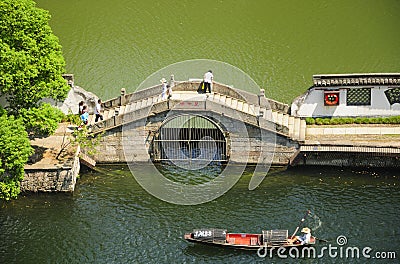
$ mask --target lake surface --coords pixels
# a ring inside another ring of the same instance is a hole
[[[400,2],[396,0],[318,1],[307,0],[303,1],[237,0],[166,1],[98,0],[73,0],[65,1],[37,0],[38,6],[48,10],[52,16],[50,24],[55,34],[59,37],[67,64],[67,72],[75,74],[76,84],[106,99],[118,96],[123,86],[131,93],[151,74],[173,63],[194,59],[210,59],[228,63],[241,69],[252,77],[259,86],[266,89],[267,97],[288,103],[312,85],[312,75],[328,73],[387,72],[399,72],[400,37],[398,33]],[[193,78],[201,78],[208,68],[193,69]],[[215,80],[218,81],[218,72],[214,70]]]
[[[150,195],[139,186],[126,166],[101,167],[101,172],[82,173],[73,195],[55,194],[38,194],[23,196],[12,202],[0,202],[0,263],[208,263],[299,262],[299,260],[263,259],[252,253],[188,244],[182,238],[183,233],[202,227],[226,228],[233,232],[259,232],[264,229],[287,229],[293,231],[306,210],[311,209],[314,214],[307,219],[307,225],[312,228],[314,234],[335,246],[338,235],[346,236],[349,246],[362,248],[368,246],[377,251],[397,251],[397,262],[400,248],[400,230],[398,218],[400,210],[399,171],[354,170],[335,168],[300,168],[287,171],[271,171],[260,186],[253,191],[247,190],[252,168],[247,169],[238,183],[224,195],[208,203],[192,206],[169,204]],[[322,73],[378,72],[398,72],[400,53],[400,37],[398,33],[400,2],[395,1],[184,1],[72,0],[68,1],[38,0],[38,5],[50,11],[53,31],[59,37],[67,64],[67,71],[74,74],[76,84],[106,99],[119,95],[120,88],[125,87],[130,92],[135,91],[148,76],[170,64],[193,59],[209,59],[228,63],[243,70],[261,87],[265,88],[268,97],[288,103],[311,86],[312,75]],[[365,259],[334,259],[326,255],[322,258],[301,260],[307,263],[335,263],[354,262],[365,263]],[[170,168],[164,168],[169,178],[183,183],[194,173],[171,172]],[[193,69],[193,78],[201,78],[208,66]],[[206,175],[192,182],[203,182],[213,178]],[[327,245],[322,243],[315,246],[318,250]],[[373,258],[368,263],[384,263]],[[214,71],[215,78],[218,82],[218,71]]]
[[[291,234],[308,208],[314,213],[306,219],[306,225],[313,229],[313,234],[330,242],[316,245],[317,251],[329,244],[337,246],[336,239],[340,234],[347,238],[348,246],[363,248],[367,246],[376,251],[397,251],[397,262],[400,246],[398,214],[400,210],[400,173],[396,171],[372,171],[324,168],[301,168],[285,171],[271,170],[260,186],[252,191],[247,190],[252,168],[248,168],[239,182],[223,196],[210,202],[194,206],[175,205],[158,200],[143,190],[137,183],[126,166],[101,167],[101,172],[83,174],[73,195],[55,194],[44,194],[21,196],[18,200],[0,203],[0,263],[247,263],[262,262],[287,263],[288,261],[275,256],[271,258],[261,258],[254,252],[245,252],[190,244],[182,239],[183,234],[193,229],[206,227],[225,228],[232,232],[258,232],[270,229],[288,229]],[[331,258],[327,254],[321,259],[300,259],[308,263],[365,263],[367,259],[349,259]],[[376,263],[373,258],[366,263]],[[176,175],[178,181],[183,175]],[[392,260],[384,263],[397,263]]]

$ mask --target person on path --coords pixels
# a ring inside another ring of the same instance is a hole
[[[103,120],[103,115],[101,113],[101,99],[98,99],[98,100],[95,106],[95,121],[96,123],[99,119],[102,120]]]
[[[82,108],[82,115],[81,113],[80,117],[84,125],[87,125],[88,123],[89,114],[87,110],[87,106],[85,104]]]
[[[169,100],[172,96],[172,87],[169,85],[167,85],[167,97]]]
[[[161,94],[162,100],[166,100],[168,98],[167,91],[168,91],[167,82],[165,78],[163,78],[160,80],[161,84],[162,92]]]
[[[83,114],[83,110],[84,102],[82,101],[80,101],[78,106],[79,108],[78,107],[78,112],[79,116]]]
[[[205,73],[203,78],[204,84],[204,93],[207,93],[207,88],[210,94],[211,92],[211,88],[213,81],[213,75],[212,70],[209,70],[209,71]]]

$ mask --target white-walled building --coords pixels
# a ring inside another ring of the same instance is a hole
[[[296,98],[291,105],[291,114],[300,117],[356,117],[387,116],[400,115],[400,73],[369,73],[365,74],[339,74],[313,75],[313,86],[308,89],[306,93]]]

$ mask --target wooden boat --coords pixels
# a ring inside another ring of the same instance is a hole
[[[288,230],[263,230],[261,234],[253,233],[229,233],[224,229],[218,229],[208,228],[206,229],[195,229],[193,232],[184,234],[184,239],[190,242],[198,243],[231,248],[250,250],[258,250],[261,248],[267,248],[269,249],[283,247],[298,247],[309,246],[315,244],[316,240],[315,236],[311,236],[310,241],[304,244],[299,241],[291,242],[292,236],[288,236]]]
[[[184,239],[190,242],[205,244],[241,249],[251,250],[270,249],[282,247],[300,247],[313,245],[317,241],[316,237],[312,236],[310,228],[303,228],[301,232],[310,234],[307,243],[300,241],[295,235],[306,218],[311,213],[308,209],[306,213],[291,236],[288,235],[288,230],[263,230],[262,233],[229,233],[224,229],[204,228],[206,229],[195,229],[193,232],[184,234]]]

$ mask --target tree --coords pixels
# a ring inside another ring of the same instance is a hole
[[[0,199],[4,199],[8,200],[12,198],[16,198],[20,191],[20,182],[24,176],[24,166],[28,160],[29,156],[33,153],[33,149],[30,145],[29,139],[21,118],[16,119],[12,116],[8,116],[0,107]]]
[[[52,134],[56,128],[61,116],[58,110],[48,105],[39,103],[44,98],[52,98],[56,100],[61,100],[65,98],[68,92],[69,88],[62,76],[65,67],[65,63],[57,37],[53,33],[48,23],[50,16],[47,11],[37,8],[34,0],[0,0],[0,97],[5,96],[8,103],[7,109],[8,113],[0,107],[0,199],[7,199],[16,198],[20,190],[20,183],[24,175],[24,166],[33,152],[28,137],[27,129],[30,135],[37,136]]]
[[[48,22],[50,18],[48,11],[37,8],[33,0],[2,0],[0,3],[0,96],[5,95],[11,111],[17,113],[23,108],[28,109],[37,105],[40,100],[47,97],[57,100],[61,100],[65,98],[68,92],[69,88],[62,76],[65,67],[65,63],[57,37],[53,34]]]
[[[24,109],[20,110],[20,115],[23,119],[26,130],[30,138],[43,137],[49,136],[54,133],[58,126],[58,125],[62,120],[64,116],[61,110],[54,107],[47,103],[43,103],[38,107],[33,107],[29,109]]]

